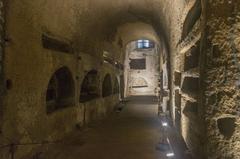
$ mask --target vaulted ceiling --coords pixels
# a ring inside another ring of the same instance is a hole
[[[74,42],[75,48],[80,52],[84,52],[96,55],[96,53],[105,48],[115,48],[115,53],[119,48],[119,39],[122,40],[123,45],[132,40],[143,37],[152,39],[156,41],[164,41],[168,44],[171,40],[171,45],[176,46],[180,39],[183,25],[188,12],[193,6],[195,2],[201,0],[119,0],[115,1],[111,0],[67,0],[52,1],[40,0],[36,2],[32,2],[27,0],[23,0],[22,2],[16,2],[18,7],[32,6],[25,9],[25,14],[29,14],[29,19],[34,16],[36,24],[42,27],[42,30],[48,31],[60,37],[63,37],[69,39]],[[23,13],[18,13],[19,16]],[[26,15],[22,15],[26,18]]]

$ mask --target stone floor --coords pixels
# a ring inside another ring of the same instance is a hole
[[[136,97],[132,97],[129,102],[125,105],[121,112],[112,114],[111,117],[99,122],[90,125],[90,127],[78,132],[78,133],[75,132],[72,136],[68,138],[65,144],[54,145],[48,149],[47,153],[44,153],[44,158],[53,159],[165,159],[164,155],[159,151],[156,148],[160,140],[161,134],[160,120],[157,115],[157,106],[155,103],[153,98],[145,97],[138,98]]]

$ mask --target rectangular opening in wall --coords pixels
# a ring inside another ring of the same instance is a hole
[[[73,53],[73,50],[70,44],[70,43],[54,38],[44,34],[42,34],[42,44],[44,48],[56,51],[67,53]]]
[[[140,86],[132,86],[132,88],[145,88],[149,86],[147,85],[144,85]]]
[[[142,70],[146,69],[146,59],[145,58],[143,59],[129,59],[131,60],[130,65],[130,69],[138,70]]]
[[[181,77],[182,74],[180,72],[176,72],[176,70],[174,74],[175,74],[175,81],[174,82],[176,86],[180,86],[181,84],[181,79],[182,75]]]
[[[136,44],[136,48],[139,49],[147,49],[154,48],[154,43],[149,40],[138,40]]]
[[[181,87],[182,92],[188,94],[192,96],[196,96],[198,94],[199,88],[199,78],[191,77],[185,77],[183,80],[182,89]]]
[[[200,42],[198,42],[196,46],[193,47],[187,55],[185,55],[184,70],[185,71],[192,70],[190,69],[197,68],[199,66],[199,62],[200,48]]]

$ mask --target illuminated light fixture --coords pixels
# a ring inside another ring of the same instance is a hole
[[[168,125],[168,123],[166,122],[162,122],[162,126],[167,127]]]
[[[109,57],[110,55],[111,54],[107,51],[103,51],[103,57]]]
[[[167,153],[166,156],[169,157],[174,157],[174,153],[170,152],[172,153]]]

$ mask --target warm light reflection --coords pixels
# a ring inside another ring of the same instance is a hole
[[[162,122],[162,126],[167,127],[168,125],[168,123],[166,122]]]
[[[169,157],[174,157],[174,153],[167,153],[166,156]]]

